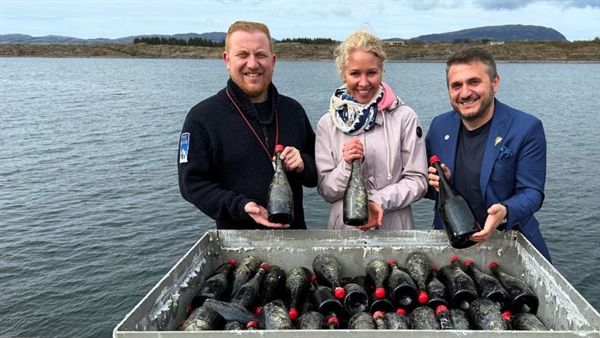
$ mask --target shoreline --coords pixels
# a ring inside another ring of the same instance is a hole
[[[429,43],[398,45],[386,45],[384,49],[387,55],[387,62],[444,62],[449,54],[468,46],[481,46],[489,50],[495,57],[497,62],[522,63],[600,63],[600,41],[589,41],[569,43],[547,42],[510,42],[494,45],[479,43]],[[175,59],[221,59],[223,47],[180,46],[172,45],[149,45],[144,43],[134,44],[63,45],[4,44],[0,44],[0,57],[45,57],[68,58],[152,58]],[[292,43],[276,43],[275,50],[278,60],[317,60],[330,61],[334,60],[333,52],[337,44],[323,45]]]

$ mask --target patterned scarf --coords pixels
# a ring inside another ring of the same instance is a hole
[[[378,91],[372,100],[366,104],[358,103],[347,91],[347,86],[343,85],[333,93],[331,100],[329,113],[330,112],[334,123],[339,130],[350,135],[358,135],[365,132],[374,126],[378,110],[378,104],[383,97],[384,92],[382,86],[379,87]]]

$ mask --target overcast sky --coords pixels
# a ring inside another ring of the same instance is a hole
[[[537,25],[555,29],[571,41],[580,40],[590,40],[600,36],[600,0],[580,1],[550,0],[510,0],[506,1],[486,0],[381,0],[343,1],[321,0],[308,1],[280,0],[267,1],[233,0],[157,0],[153,1],[127,0],[47,0],[0,0],[0,34],[20,33],[35,36],[57,35],[81,38],[116,38],[137,35],[218,32],[226,32],[229,25],[236,20],[262,21],[270,27],[272,38],[327,38],[342,40],[362,24],[367,23],[380,38],[411,38],[427,34],[442,33],[477,27],[511,24]]]

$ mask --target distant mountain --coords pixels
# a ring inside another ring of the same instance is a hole
[[[490,26],[468,29],[445,33],[424,35],[409,39],[409,41],[438,42],[453,42],[459,40],[479,40],[486,39],[494,41],[561,41],[565,42],[568,41],[563,35],[554,29],[540,26],[526,25],[504,25],[500,26]]]
[[[0,35],[0,44],[46,44],[69,45],[84,45],[107,44],[132,44],[135,38],[150,37],[173,37],[185,40],[192,38],[199,38],[220,42],[225,39],[226,33],[222,32],[210,32],[201,34],[193,33],[188,33],[169,35],[154,34],[131,36],[114,39],[101,38],[91,39],[84,39],[62,36],[51,35],[40,37],[34,37],[29,35],[19,34],[6,34]]]
[[[497,41],[568,41],[563,35],[554,29],[540,26],[526,25],[503,25],[501,26],[490,26],[468,29],[452,32],[437,34],[424,35],[405,40],[412,41],[435,42],[449,42],[469,40],[476,40],[487,39]],[[8,34],[0,35],[0,44],[42,44],[75,45],[116,44],[132,44],[135,38],[148,37],[173,37],[186,40],[193,38],[199,38],[211,40],[215,42],[222,42],[225,38],[226,32],[208,32],[203,34],[191,33],[168,35],[155,34],[131,36],[114,39],[99,38],[93,39],[84,39],[62,36],[51,35],[40,37],[33,37],[29,35],[19,34]],[[401,41],[406,39],[396,38],[391,38],[384,41]]]

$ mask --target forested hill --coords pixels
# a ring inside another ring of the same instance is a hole
[[[500,26],[488,26],[437,34],[424,35],[412,38],[400,37],[382,37],[383,41],[438,42],[451,42],[472,40],[507,41],[567,41],[564,35],[551,28],[529,25],[504,25]],[[51,35],[39,37],[35,37],[23,34],[6,34],[0,35],[0,44],[44,44],[67,45],[87,45],[110,44],[132,44],[136,38],[159,37],[180,39],[184,40],[195,39],[205,39],[217,42],[223,42],[226,32],[208,32],[203,34],[190,33],[167,35],[154,34],[124,37],[116,39],[97,38],[93,39],[82,39],[71,37]],[[303,38],[301,37],[286,37],[279,39],[274,35],[275,41],[292,38]]]

